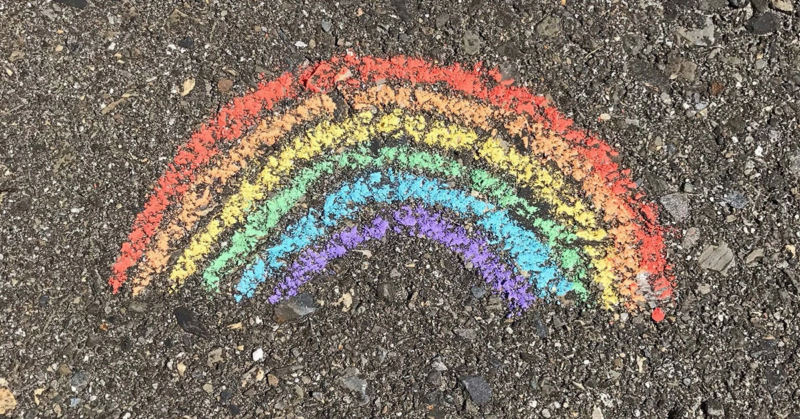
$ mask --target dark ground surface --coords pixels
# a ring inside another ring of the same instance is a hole
[[[684,418],[688,417],[797,418],[800,411],[800,277],[794,246],[799,246],[800,110],[800,5],[786,13],[761,0],[738,10],[723,0],[568,2],[462,1],[321,2],[192,0],[183,2],[97,1],[83,9],[46,1],[1,1],[0,6],[0,385],[11,390],[20,404],[10,417],[189,418],[222,417],[313,417],[422,416],[597,418]],[[355,302],[348,313],[328,304],[303,321],[276,326],[270,304],[257,300],[239,305],[228,299],[210,297],[199,287],[186,287],[175,296],[153,291],[140,298],[111,294],[104,280],[136,213],[177,146],[224,103],[255,85],[261,72],[271,77],[298,66],[350,50],[359,54],[423,56],[443,63],[484,61],[546,96],[579,125],[597,132],[620,151],[622,161],[653,199],[686,191],[689,216],[678,222],[665,210],[661,220],[679,232],[669,240],[669,255],[679,282],[677,306],[660,325],[643,316],[613,322],[613,312],[577,305],[539,305],[512,324],[489,296],[475,300],[468,288],[477,278],[421,241],[398,241],[376,247],[369,261],[353,255],[340,264],[343,274],[315,289],[315,298],[330,302],[352,289]],[[736,264],[724,274],[700,268],[696,260],[705,248],[726,242]],[[477,408],[457,380],[464,375],[481,375],[494,389],[489,403]],[[209,331],[205,338],[186,333],[175,321],[174,308],[188,306]],[[380,299],[375,283],[397,281],[401,302]],[[196,88],[184,98],[177,94],[184,79],[196,78]],[[481,38],[477,50],[462,42],[468,31]],[[235,80],[229,94],[216,89],[219,79]],[[251,353],[264,347],[265,361],[253,365]],[[100,110],[127,93],[131,95],[108,113]],[[696,243],[682,238],[691,227],[700,233]],[[401,255],[418,254],[413,268]],[[465,340],[452,329],[472,329]],[[401,279],[389,278],[394,267]]]

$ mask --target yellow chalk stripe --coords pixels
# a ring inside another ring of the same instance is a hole
[[[583,246],[584,251],[591,259],[591,263],[595,270],[595,274],[593,278],[593,282],[601,286],[602,290],[602,300],[606,308],[618,304],[619,298],[616,291],[618,287],[613,287],[616,277],[613,264],[610,259],[595,247],[591,246]],[[613,245],[606,248],[606,253],[610,253],[613,249]]]
[[[371,140],[376,133],[392,133],[396,131],[403,131],[417,142],[452,150],[471,149],[478,141],[478,136],[474,131],[436,121],[429,125],[422,116],[404,116],[400,110],[396,110],[370,125],[373,117],[371,112],[365,112],[340,124],[322,122],[303,136],[298,136],[276,156],[269,157],[255,182],[243,181],[238,193],[228,199],[219,218],[212,219],[204,231],[192,238],[191,243],[172,270],[170,278],[177,286],[197,270],[196,263],[208,254],[224,228],[244,220],[244,215],[252,209],[254,203],[261,200],[280,183],[281,177],[292,169],[294,161],[312,159],[326,149],[352,145]],[[558,190],[566,186],[560,173],[550,174],[539,162],[512,149],[504,150],[500,140],[489,138],[479,145],[479,156],[515,176],[518,181],[530,187],[554,208],[560,223],[568,225],[574,220],[583,226],[593,227],[597,224],[593,214],[578,201],[574,206],[563,202],[558,195]],[[598,270],[593,280],[604,287],[604,302],[615,304],[617,299],[611,286],[614,278],[613,267],[602,261],[593,260],[593,264]],[[608,234],[602,229],[580,229],[576,234],[580,237],[591,240],[600,240]],[[594,252],[599,257],[601,252]]]

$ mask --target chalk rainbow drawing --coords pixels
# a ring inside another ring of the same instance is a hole
[[[114,265],[109,282],[115,293],[127,282],[137,295],[156,278],[166,278],[172,288],[180,287],[190,278],[199,278],[208,290],[229,289],[236,300],[253,297],[264,287],[273,303],[293,295],[336,258],[388,235],[408,235],[438,243],[440,249],[460,254],[495,291],[507,299],[511,311],[523,311],[536,301],[575,292],[584,301],[594,294],[605,308],[648,309],[657,322],[665,318],[663,308],[673,300],[674,278],[665,257],[664,229],[657,224],[657,211],[614,160],[617,152],[596,136],[572,128],[572,123],[540,97],[478,64],[471,71],[458,64],[443,67],[422,59],[398,56],[389,58],[359,57],[349,53],[261,83],[256,90],[232,101],[181,146],[137,217]],[[303,203],[306,194],[332,182],[317,204]],[[372,220],[363,225],[345,226],[357,219]]]

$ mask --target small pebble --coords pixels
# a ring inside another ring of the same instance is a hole
[[[206,327],[192,311],[186,307],[182,306],[174,309],[173,313],[179,325],[184,331],[197,336],[206,337],[208,334]]]
[[[747,197],[742,193],[736,190],[732,190],[723,195],[723,201],[729,205],[733,208],[738,209],[743,209],[747,205],[748,201]]]
[[[56,3],[58,3],[73,7],[79,9],[85,9],[88,5],[88,4],[87,0],[55,0]]]
[[[781,12],[788,13],[793,13],[794,9],[792,0],[771,0],[771,4],[772,8]]]
[[[700,233],[699,229],[695,227],[691,227],[685,232],[681,246],[686,249],[690,249],[697,244],[700,238]]]
[[[228,93],[231,89],[233,85],[233,80],[227,79],[220,79],[217,84],[217,88],[220,93]]]
[[[698,262],[701,268],[717,271],[726,274],[729,269],[735,266],[734,256],[732,251],[725,242],[721,242],[719,246],[710,245],[706,247],[698,259]]]
[[[330,33],[332,29],[332,23],[328,20],[322,20],[320,24],[322,28],[326,33]]]
[[[211,368],[215,368],[216,364],[220,363],[224,361],[223,352],[223,348],[217,348],[208,353],[207,359],[207,365]]]
[[[778,20],[774,13],[767,12],[760,15],[756,15],[749,19],[745,26],[747,30],[756,35],[767,35],[777,30],[778,24]]]
[[[536,25],[535,29],[537,33],[541,36],[546,37],[554,37],[560,34],[562,30],[561,24],[561,20],[559,17],[551,16],[547,16],[541,21]]]
[[[71,379],[70,384],[72,391],[77,392],[89,385],[91,378],[89,374],[82,371],[78,371],[73,374]]]
[[[440,361],[436,360],[438,361],[433,361],[431,365],[435,370],[440,372],[447,371],[448,369],[445,364]]]
[[[661,203],[674,220],[680,222],[686,220],[689,215],[689,197],[684,193],[675,193],[663,196],[659,199]]]
[[[466,376],[459,379],[467,391],[473,403],[479,406],[487,403],[492,397],[492,387],[487,383],[483,377],[477,376]]]
[[[282,323],[299,319],[315,312],[318,308],[316,303],[312,295],[308,293],[302,293],[293,297],[278,304],[275,310],[275,317],[277,322]]]
[[[486,290],[484,286],[474,286],[472,287],[471,288],[471,292],[472,296],[476,299],[480,299],[484,297],[486,293]]]
[[[477,333],[475,329],[467,329],[457,328],[453,330],[453,334],[454,333],[463,339],[468,340],[475,340],[477,337]]]
[[[712,289],[710,284],[701,284],[698,286],[698,290],[701,295],[706,295],[710,293]]]
[[[56,373],[61,377],[65,377],[68,376],[73,373],[72,372],[71,368],[66,364],[62,363],[58,366]]]
[[[482,47],[483,41],[480,36],[475,33],[470,31],[466,31],[462,39],[462,46],[466,54],[470,55],[474,55],[478,53]]]
[[[193,48],[194,44],[194,40],[190,37],[184,37],[178,42],[178,46],[184,49],[189,49]]]
[[[12,411],[16,408],[17,404],[16,399],[14,395],[9,389],[5,388],[0,388],[0,415],[4,415]]]
[[[711,417],[722,417],[725,415],[725,411],[722,405],[719,401],[715,400],[708,400],[703,403],[703,408],[706,414]]]

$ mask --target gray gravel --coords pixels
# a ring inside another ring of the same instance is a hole
[[[789,0],[571,1],[426,1],[251,2],[220,0],[181,2],[0,1],[0,285],[0,406],[14,406],[13,418],[314,417],[366,417],[402,414],[411,417],[797,418],[800,411],[800,282],[797,249],[800,244],[800,102],[800,6]],[[140,298],[111,294],[104,280],[135,215],[180,142],[226,102],[286,70],[349,50],[362,55],[416,54],[444,63],[481,61],[548,98],[580,126],[597,133],[620,151],[618,159],[653,201],[665,204],[660,221],[672,228],[668,252],[680,284],[677,306],[662,323],[571,302],[537,306],[523,317],[509,321],[495,296],[473,289],[478,278],[460,262],[417,240],[383,243],[371,249],[373,256],[353,255],[339,262],[337,277],[308,293],[316,309],[284,323],[275,322],[276,308],[257,298],[242,304],[208,295],[201,287],[185,287],[176,293],[148,292]],[[353,303],[348,312],[332,305],[350,290]],[[480,386],[463,385],[462,377],[480,377]],[[476,339],[465,338],[453,331],[474,331]],[[260,347],[265,358],[256,363],[251,356]],[[186,93],[186,79],[195,79],[195,87]],[[685,193],[677,202],[660,198]],[[175,316],[182,306],[192,317]]]

